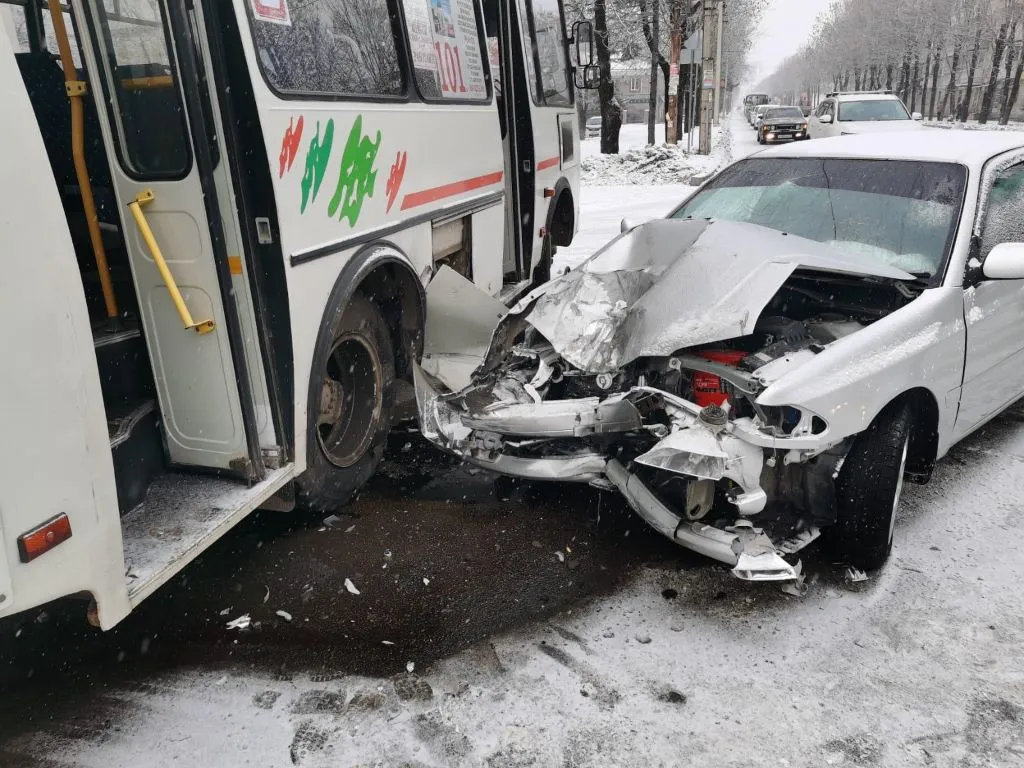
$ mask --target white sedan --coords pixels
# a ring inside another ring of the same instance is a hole
[[[666,218],[628,229],[576,269],[536,289],[509,312],[449,270],[442,270],[428,288],[427,350],[416,376],[422,431],[430,440],[482,467],[518,477],[591,483],[619,491],[649,524],[679,544],[726,563],[743,580],[796,579],[795,553],[820,536],[834,557],[858,568],[879,568],[888,557],[904,478],[923,483],[949,448],[1024,395],[1024,134],[937,131],[800,142],[763,151],[727,167]]]

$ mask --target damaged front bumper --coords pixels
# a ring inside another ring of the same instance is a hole
[[[783,455],[783,462],[822,449],[821,441],[813,436],[780,438],[763,433],[748,419],[726,420],[720,408],[717,414],[672,394],[641,385],[605,398],[519,402],[497,402],[474,407],[467,404],[466,393],[446,394],[417,365],[415,379],[422,434],[431,442],[485,469],[525,479],[591,483],[616,488],[650,526],[682,546],[731,566],[734,576],[748,581],[784,581],[798,578],[798,570],[783,558],[815,538],[815,530],[778,544],[746,518],[762,512],[769,498],[761,486],[766,450]],[[704,498],[679,515],[628,466],[649,468],[676,475],[702,489]],[[740,517],[731,525],[719,528],[700,522],[713,500],[713,484],[724,482],[730,488],[728,497]],[[616,449],[617,439],[640,435],[651,446],[624,462]],[[669,423],[646,423],[641,412],[650,410],[653,400],[659,413],[667,415]]]

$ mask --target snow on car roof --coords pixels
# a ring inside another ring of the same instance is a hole
[[[891,100],[899,100],[895,94],[871,93],[851,93],[849,94],[839,94],[833,98],[842,101],[868,101]]]
[[[977,170],[990,158],[1003,153],[1024,147],[1024,132],[980,131],[930,128],[928,129],[841,136],[794,143],[771,148],[752,155],[759,157],[820,157],[959,162]]]

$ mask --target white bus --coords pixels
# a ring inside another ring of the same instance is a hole
[[[578,216],[579,141],[573,90],[593,84],[591,25],[578,21],[568,39],[561,0],[70,0],[0,0],[0,246],[5,260],[0,285],[0,425],[0,617],[70,594],[90,599],[90,620],[107,629],[254,509],[337,509],[371,476],[378,464],[396,403],[411,391],[411,366],[422,350],[425,284],[443,263],[504,299],[547,277],[554,248],[571,243]]]

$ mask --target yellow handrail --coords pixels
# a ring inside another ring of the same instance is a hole
[[[86,92],[86,83],[78,78],[64,21],[60,0],[49,0],[48,6],[58,47],[71,109],[72,153],[90,239],[102,289],[107,317],[111,319],[117,318],[119,313],[101,233],[85,156],[84,141],[84,106],[83,99]]]
[[[153,191],[148,189],[139,193],[136,197],[128,206],[132,213],[138,227],[180,316],[185,328],[193,330],[200,334],[208,333],[214,330],[215,324],[214,319],[194,322],[187,306],[182,296],[142,210],[142,206],[152,202],[155,198]]]

